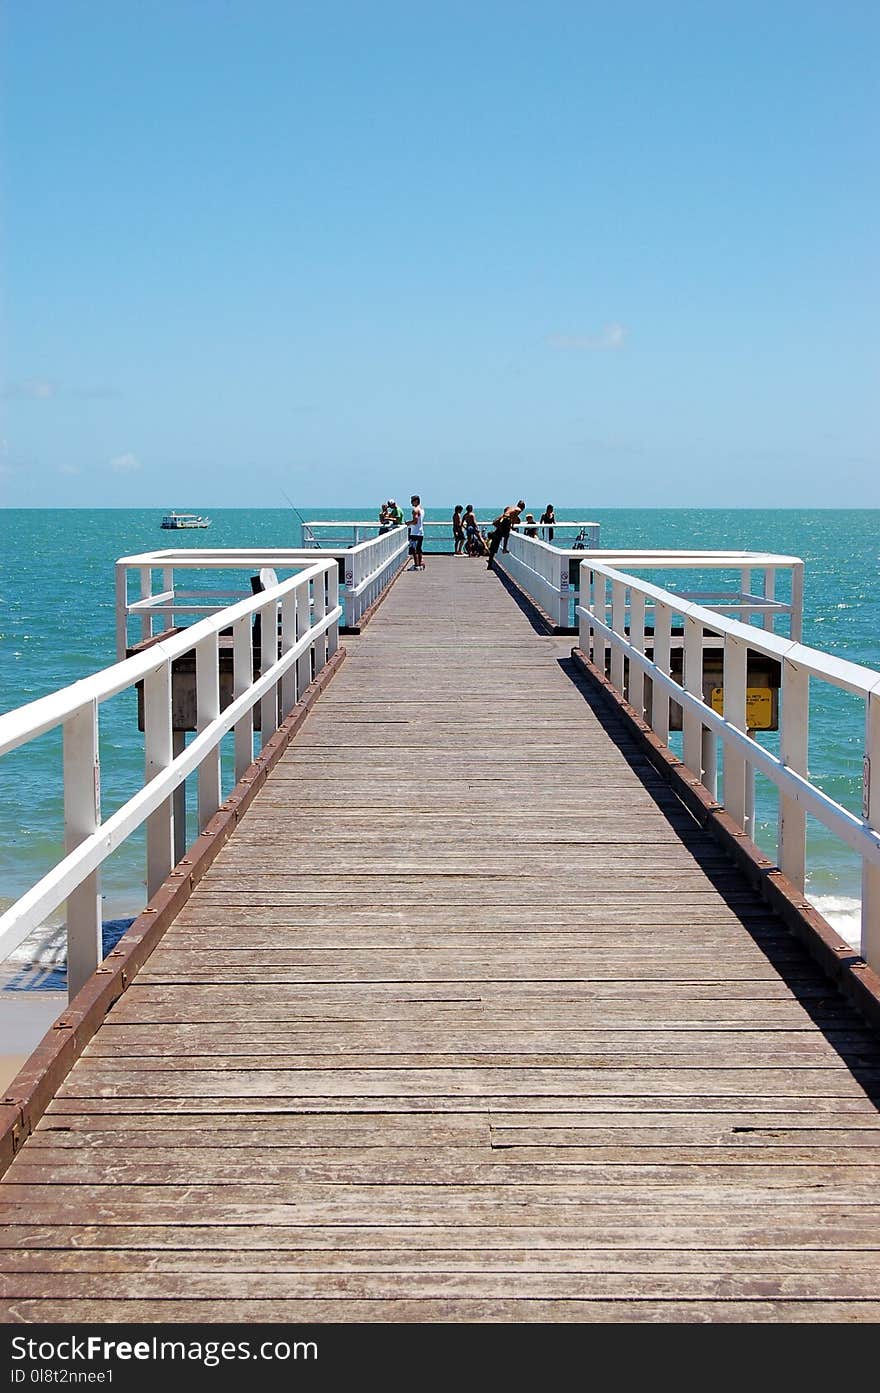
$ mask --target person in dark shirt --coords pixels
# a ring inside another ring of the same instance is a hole
[[[493,565],[495,556],[500,546],[505,554],[508,550],[508,543],[511,529],[519,523],[525,504],[524,500],[519,500],[517,504],[508,506],[493,522],[493,530],[489,539],[489,552],[487,568],[491,569]]]
[[[452,527],[454,543],[454,555],[462,555],[464,551],[465,539],[465,527],[463,517],[463,510],[462,505],[456,505],[452,518]]]
[[[540,519],[540,524],[552,524],[556,522],[554,508],[552,504],[548,504],[545,509]],[[548,541],[552,543],[554,536],[554,530],[551,525],[546,535]]]

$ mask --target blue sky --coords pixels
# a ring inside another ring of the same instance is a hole
[[[8,506],[281,506],[360,505],[418,490],[430,505],[548,494],[561,506],[880,506],[877,271],[880,6],[843,0],[720,3],[469,0],[300,4],[292,0],[7,0],[2,7],[2,304],[0,502]]]

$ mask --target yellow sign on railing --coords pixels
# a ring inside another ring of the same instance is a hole
[[[773,717],[773,691],[769,688],[748,687],[746,694],[746,714],[747,728],[753,730],[767,730],[776,728]],[[723,716],[723,687],[713,687],[711,693],[711,707],[718,714]]]

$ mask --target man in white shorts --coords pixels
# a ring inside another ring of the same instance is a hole
[[[418,495],[413,495],[411,499],[412,509],[412,516],[408,525],[409,529],[410,551],[413,557],[413,570],[424,570],[423,552],[424,532],[424,516],[425,512]]]

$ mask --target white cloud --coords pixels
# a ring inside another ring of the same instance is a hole
[[[110,469],[118,473],[129,473],[139,471],[142,467],[141,461],[131,452],[127,452],[120,455],[113,457],[109,462]]]
[[[616,351],[622,348],[628,336],[628,330],[618,323],[610,323],[603,326],[599,335],[557,334],[548,336],[547,343],[554,348],[567,351]]]
[[[46,379],[31,379],[18,383],[8,384],[3,391],[4,398],[13,399],[47,400],[57,395],[59,388],[56,382]]]
[[[78,476],[81,472],[80,468],[74,465],[68,463],[64,463],[59,466],[58,472],[64,475]]]

